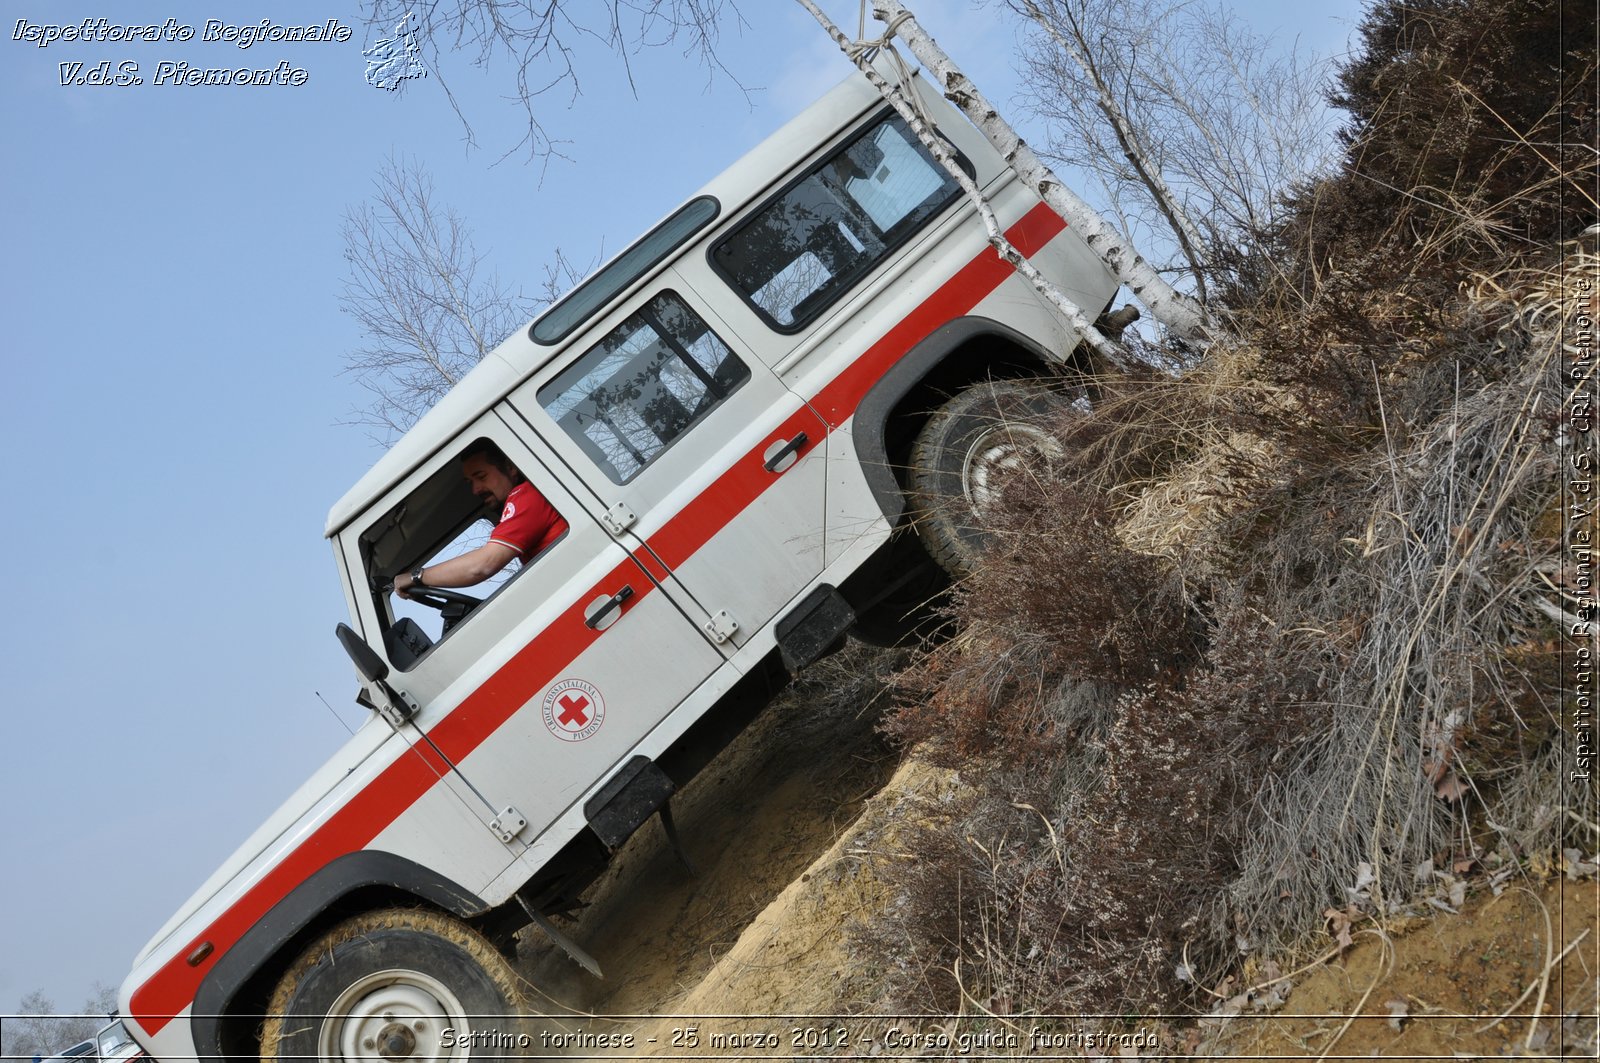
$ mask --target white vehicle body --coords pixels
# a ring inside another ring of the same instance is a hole
[[[926,217],[898,232],[896,215],[930,178],[885,125],[890,111],[864,79],[853,76],[739,161],[660,226],[557,306],[493,351],[332,508],[327,524],[356,633],[385,659],[388,675],[368,691],[383,706],[194,895],[140,953],[119,997],[129,1029],[155,1059],[251,1055],[255,1021],[281,972],[330,923],[379,904],[418,904],[449,912],[492,936],[526,922],[524,906],[551,913],[570,903],[606,856],[767,699],[780,654],[804,664],[870,608],[904,504],[893,464],[938,394],[993,373],[1045,372],[1078,346],[1069,328],[989,247],[974,209],[959,192],[926,200]],[[491,439],[568,523],[568,532],[439,638],[415,638],[380,587],[462,531],[453,500],[462,448]],[[972,165],[1004,228],[1092,316],[1108,306],[1117,284],[1081,239],[1016,180],[977,132],[915,78],[936,125]],[[848,224],[816,223],[810,190],[824,163],[887,235],[875,258],[812,302],[785,298],[866,249]],[[827,248],[804,252],[770,277],[749,264],[757,251],[774,207]],[[671,346],[678,361],[626,362],[627,383],[650,396],[636,424],[618,414],[623,361]],[[685,427],[659,408],[676,403],[695,412]]]

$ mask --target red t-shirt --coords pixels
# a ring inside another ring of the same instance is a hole
[[[505,502],[500,519],[493,531],[490,540],[510,547],[517,551],[519,560],[526,561],[532,558],[567,530],[568,524],[539,492],[529,483],[525,481],[514,486]]]

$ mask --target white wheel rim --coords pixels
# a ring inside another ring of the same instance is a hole
[[[982,517],[997,499],[999,484],[1004,477],[1027,464],[1030,458],[1043,458],[1047,464],[1061,460],[1066,455],[1062,444],[1051,434],[1030,424],[1018,422],[999,424],[980,433],[968,449],[962,465],[962,487],[965,498],[976,515]]]
[[[472,1027],[458,998],[438,980],[417,971],[396,969],[374,973],[357,981],[339,996],[330,1009],[318,1036],[318,1055],[320,1060],[360,1060],[387,1063],[467,1059]],[[445,1029],[453,1031],[452,1047],[443,1047]]]

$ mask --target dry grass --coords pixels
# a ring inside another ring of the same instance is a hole
[[[1574,278],[1600,283],[1595,233],[1596,177],[1593,33],[1568,33],[1560,67],[1546,63],[1561,10],[1547,0],[1442,0],[1435,5],[1376,4],[1340,88],[1353,114],[1343,172],[1304,191],[1289,225],[1237,254],[1256,264],[1226,296],[1234,336],[1183,373],[1100,381],[1095,411],[1060,426],[1074,460],[1051,480],[1018,476],[999,502],[994,551],[953,597],[962,633],[904,673],[892,735],[961,770],[970,790],[943,830],[926,832],[892,919],[866,936],[918,976],[886,987],[886,1005],[983,1017],[989,1011],[1132,1014],[1182,1003],[1206,1008],[1213,987],[1263,955],[1314,949],[1423,904],[1439,867],[1493,869],[1498,877],[1559,864],[1562,849],[1595,850],[1596,786],[1562,771],[1563,720],[1571,716],[1573,572],[1561,555],[1574,518],[1596,533],[1594,513],[1564,514],[1565,404],[1594,381],[1563,378],[1564,342],[1594,320]]]
[[[980,1016],[987,1010],[1123,1012],[1169,1006],[1236,971],[1241,958],[1298,949],[1319,935],[1330,907],[1356,923],[1411,912],[1432,884],[1417,869],[1460,862],[1506,868],[1592,840],[1562,808],[1595,822],[1595,787],[1560,774],[1562,621],[1560,536],[1562,336],[1581,310],[1567,275],[1600,267],[1592,252],[1575,247],[1563,264],[1476,277],[1434,342],[1373,379],[1374,424],[1334,426],[1342,445],[1300,415],[1317,400],[1237,379],[1256,354],[1232,352],[1212,376],[1205,365],[1182,381],[1114,385],[1094,415],[1062,426],[1083,463],[1061,483],[1021,477],[1006,490],[996,549],[980,574],[956,592],[963,632],[900,678],[906,700],[889,729],[976,784],[952,822],[921,837],[922,862],[904,880],[895,950],[915,977],[889,996]],[[919,961],[905,963],[906,939],[923,942]]]
[[[1467,297],[1457,358],[1432,360],[1408,378],[1377,386],[1385,441],[1363,463],[1345,467],[1339,492],[1324,499],[1347,515],[1336,553],[1308,557],[1300,539],[1282,535],[1269,562],[1271,613],[1305,629],[1336,661],[1317,706],[1323,720],[1278,791],[1261,803],[1229,902],[1268,943],[1282,945],[1300,935],[1319,904],[1353,883],[1354,869],[1369,864],[1375,879],[1367,889],[1374,912],[1406,903],[1414,868],[1437,854],[1477,855],[1501,846],[1510,859],[1560,843],[1564,827],[1537,809],[1592,805],[1593,793],[1562,786],[1551,771],[1562,711],[1556,656],[1563,645],[1551,610],[1559,608],[1541,576],[1559,568],[1559,542],[1550,519],[1560,506],[1560,452],[1554,432],[1564,396],[1560,374],[1561,329],[1578,311],[1555,269],[1481,278]],[[1593,260],[1580,252],[1568,265],[1593,269]],[[1495,839],[1473,831],[1485,824],[1497,824]]]

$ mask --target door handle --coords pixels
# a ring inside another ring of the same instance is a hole
[[[586,627],[596,630],[602,630],[610,624],[608,617],[634,595],[634,591],[631,585],[625,585],[585,618]]]
[[[788,467],[784,465],[786,460],[807,445],[808,438],[805,432],[801,431],[767,456],[763,466],[766,471],[775,473],[782,471],[779,466]]]

